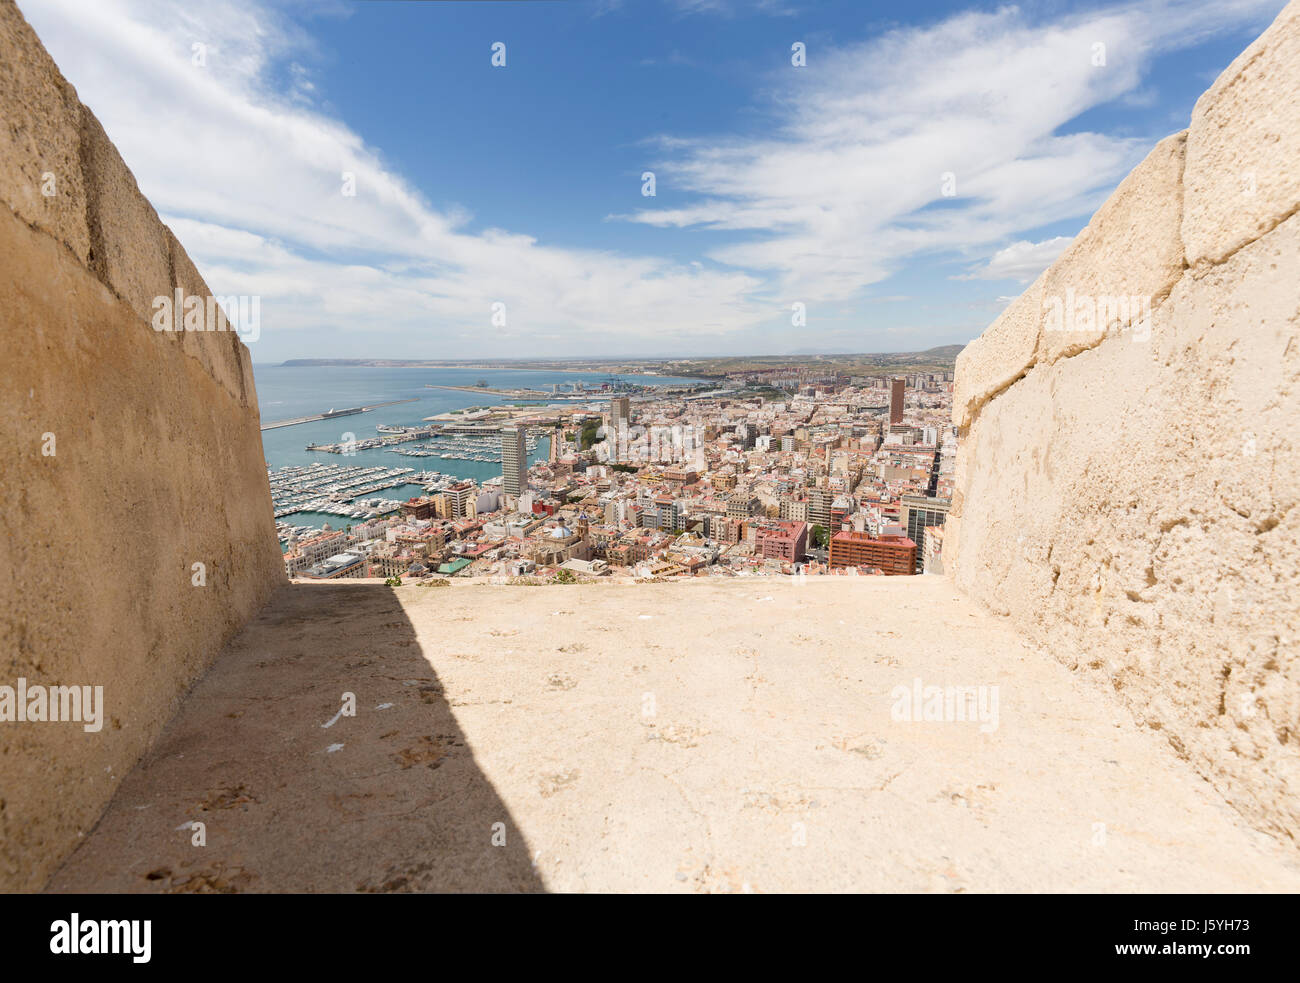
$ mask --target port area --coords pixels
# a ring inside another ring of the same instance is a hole
[[[608,391],[595,391],[577,394],[571,393],[558,394],[542,390],[526,389],[505,389],[475,386],[457,386],[426,384],[426,388],[473,393],[517,399],[559,401],[560,399],[590,401],[608,398]]]
[[[696,392],[700,388],[699,384],[671,386],[644,386],[618,382],[600,384],[599,389],[576,388],[562,389],[557,386],[550,390],[523,388],[498,388],[487,386],[458,386],[434,384],[426,384],[426,388],[473,393],[520,401],[552,403],[587,403],[608,399],[614,396],[633,397],[651,395],[663,396],[678,393]],[[581,387],[581,383],[573,383],[572,387]]]
[[[385,407],[418,401],[415,397],[366,406],[349,408],[340,410],[332,409],[324,413],[303,417],[265,423],[260,426],[261,432],[311,422],[358,414]]]
[[[348,456],[362,450],[383,449],[393,453],[414,457],[436,457],[492,463],[500,461],[499,427],[481,428],[475,427],[468,433],[436,426],[399,427],[380,425],[380,436],[327,444],[308,443],[305,447],[307,451],[336,454]],[[527,448],[530,453],[535,450],[539,437],[550,434],[550,428],[527,427]],[[421,440],[430,441],[411,449],[394,449],[396,445]]]

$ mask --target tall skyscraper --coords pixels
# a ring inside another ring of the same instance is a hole
[[[905,384],[905,378],[893,378],[891,382],[890,407],[890,424],[896,424],[903,422],[903,415]]]
[[[526,431],[520,426],[507,426],[502,428],[502,448],[503,490],[506,495],[519,497],[527,488],[527,460]]]
[[[610,433],[607,438],[609,442],[609,459],[611,463],[622,463],[622,455],[626,448],[630,423],[630,400],[626,397],[611,398],[610,411]]]

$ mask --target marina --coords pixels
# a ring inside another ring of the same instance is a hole
[[[495,434],[476,436],[444,433],[435,436],[428,442],[415,447],[390,451],[401,456],[427,458],[434,457],[451,461],[468,461],[499,464],[501,459],[500,440]],[[531,456],[536,450],[539,440],[550,435],[550,431],[545,428],[528,428],[526,438],[527,451]]]
[[[459,433],[436,427],[404,427],[389,425],[379,425],[375,428],[381,435],[377,437],[324,444],[308,443],[305,450],[349,456],[361,450],[381,449],[401,456],[490,463],[500,463],[500,438],[496,432]],[[527,448],[530,454],[536,450],[539,439],[549,436],[550,431],[545,428],[533,427],[527,429]],[[396,448],[397,445],[419,440],[429,441],[412,448]]]
[[[377,496],[377,492],[412,484],[420,485],[427,491],[436,491],[457,479],[435,472],[417,472],[411,467],[359,466],[313,464],[305,466],[290,466],[268,470],[275,520],[301,512],[320,513],[361,520],[382,517],[400,509],[402,502]]]

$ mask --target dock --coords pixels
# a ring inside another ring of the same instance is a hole
[[[362,413],[385,407],[418,401],[417,397],[392,401],[357,408],[346,413],[325,413],[262,424],[260,430],[264,431],[311,422],[336,418],[357,413]]]

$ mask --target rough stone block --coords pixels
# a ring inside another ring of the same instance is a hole
[[[1182,215],[1181,181],[1186,133],[1178,133],[1159,142],[1147,157],[1128,175],[1044,276],[1038,362],[1051,362],[1093,347],[1110,335],[1140,340],[1150,332],[1149,313],[1165,298],[1185,269],[1180,230]]]
[[[1300,208],[1300,0],[1292,0],[1267,31],[1238,56],[1196,103],[1188,135],[1182,233],[1190,266],[1218,263],[1246,244],[1263,234]]]
[[[80,154],[80,103],[73,87],[65,80],[14,3],[5,0],[0,5],[0,105],[0,197],[20,218],[60,240],[83,263],[87,261],[90,245]]]
[[[92,251],[88,266],[108,285],[125,300],[140,317],[147,320],[153,315],[153,298],[171,293],[171,278],[168,251],[168,233],[152,206],[139,190],[134,178],[93,113],[83,107],[81,120],[83,169],[85,176]]]
[[[164,228],[174,276],[173,288],[180,288],[184,297],[200,297],[203,305],[204,330],[189,330],[184,327],[183,311],[174,311],[177,329],[176,334],[184,351],[199,361],[210,375],[215,379],[234,397],[242,403],[247,399],[250,382],[245,378],[241,351],[244,347],[219,306],[214,308],[215,324],[208,321],[207,313],[212,293],[182,246],[169,229]]]

